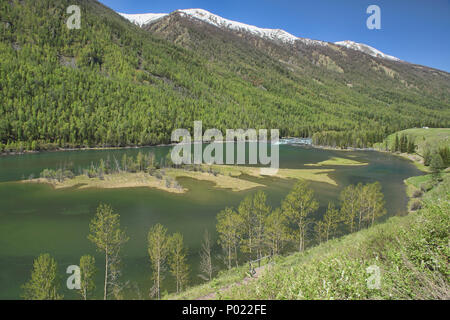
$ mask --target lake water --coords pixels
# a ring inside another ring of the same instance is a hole
[[[185,178],[179,179],[180,184],[190,190],[184,194],[175,194],[148,188],[110,189],[75,189],[55,190],[46,185],[21,183],[17,181],[32,175],[38,176],[44,168],[57,168],[62,164],[72,162],[75,168],[84,168],[108,156],[120,159],[124,153],[135,156],[139,150],[154,152],[157,157],[165,156],[170,147],[150,147],[137,149],[72,151],[41,153],[0,157],[0,299],[19,299],[22,291],[20,287],[29,279],[33,260],[41,253],[49,253],[58,261],[61,277],[61,288],[66,298],[75,298],[74,293],[66,289],[65,284],[67,277],[65,273],[67,266],[79,263],[80,256],[87,254],[96,255],[98,271],[97,296],[101,297],[103,257],[95,251],[94,245],[87,240],[89,222],[93,217],[100,202],[109,203],[121,215],[121,225],[125,228],[130,239],[123,249],[123,280],[129,281],[128,298],[147,298],[151,280],[151,271],[147,251],[147,232],[152,225],[160,223],[167,227],[170,233],[181,232],[189,249],[189,261],[191,265],[191,283],[201,283],[198,273],[198,255],[204,230],[208,229],[216,241],[217,236],[215,232],[216,214],[227,206],[236,207],[245,196],[261,189],[266,192],[271,206],[277,207],[293,185],[294,180],[273,178],[252,178],[266,187],[239,192],[215,188],[212,183]],[[346,185],[380,181],[385,198],[389,216],[406,211],[407,200],[403,179],[421,173],[409,162],[389,154],[370,151],[335,151],[288,145],[280,145],[280,168],[308,168],[304,164],[323,161],[333,157],[342,157],[370,163],[366,166],[350,167],[320,167],[337,169],[330,176],[338,182],[338,187],[323,183],[310,183],[321,205],[316,215],[323,214],[329,201],[338,201],[339,193]],[[165,290],[173,291],[174,285],[168,274],[163,284]],[[217,243],[214,249],[215,254],[221,253]],[[216,264],[220,266],[220,260],[216,259]]]

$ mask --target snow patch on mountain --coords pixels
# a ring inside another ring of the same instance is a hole
[[[144,25],[154,22],[168,15],[169,14],[163,13],[157,13],[137,14],[130,14],[120,13],[118,12],[119,16],[120,15],[131,22],[141,27]]]
[[[280,29],[272,29],[262,28],[223,18],[202,9],[186,9],[184,10],[177,10],[178,13],[197,19],[215,26],[240,32],[246,32],[257,36],[263,38],[275,41],[280,41],[284,43],[289,43],[293,44],[297,41],[301,41],[308,42],[308,44],[325,44],[320,41],[300,38]]]
[[[396,57],[385,54],[382,52],[368,45],[360,43],[358,43],[348,40],[343,41],[335,42],[336,45],[343,46],[347,48],[359,51],[370,55],[374,57],[377,57],[395,61],[400,61],[400,59]]]

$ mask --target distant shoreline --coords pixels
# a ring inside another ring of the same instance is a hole
[[[20,152],[16,151],[10,152],[1,152],[0,157],[4,157],[18,155],[22,155],[33,154],[58,152],[77,151],[102,150],[117,150],[136,149],[154,147],[174,146],[178,143],[168,143],[164,144],[145,145],[139,146],[130,146],[116,147],[112,146],[104,147],[99,146],[95,147],[66,148],[60,148],[45,150],[25,150]],[[381,151],[374,148],[354,148],[350,147],[345,149],[337,147],[309,144],[296,144],[305,147],[309,147],[313,148],[326,150],[345,151]],[[291,137],[283,137],[279,140],[293,138]],[[232,141],[220,141],[226,143]]]

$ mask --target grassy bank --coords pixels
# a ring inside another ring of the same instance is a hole
[[[248,281],[243,281],[246,277],[247,266],[226,271],[211,282],[189,289],[181,294],[165,297],[171,299],[195,299],[209,297],[221,299],[450,299],[450,291],[448,257],[449,259],[448,233],[450,222],[450,175],[444,175],[442,181],[435,185],[420,198],[422,209],[401,217],[397,216],[373,227],[321,244],[302,253],[296,253],[289,256],[276,258],[274,263],[267,265],[259,278]],[[367,285],[379,269],[380,275],[379,288],[374,281],[374,288]],[[410,183],[419,183],[420,179],[411,179]]]
[[[324,161],[313,164],[307,164],[304,166],[357,166],[368,165],[368,163],[365,163],[354,160],[336,157],[333,157],[329,159]]]

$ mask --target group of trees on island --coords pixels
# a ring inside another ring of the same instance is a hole
[[[103,179],[105,174],[126,173],[131,173],[144,172],[152,175],[157,174],[156,169],[169,168],[173,166],[169,152],[166,157],[161,158],[159,162],[157,161],[153,152],[145,153],[139,151],[135,157],[124,154],[120,160],[114,156],[110,157],[109,155],[104,159],[100,159],[98,163],[91,163],[88,168],[78,168],[78,173],[71,163],[62,165],[57,169],[45,169],[41,172],[40,177],[49,180],[56,180],[60,182],[65,180],[74,178],[76,174],[88,176],[90,178],[98,178]]]
[[[262,190],[243,199],[236,210],[228,207],[217,214],[218,243],[224,251],[223,259],[227,268],[232,268],[233,264],[237,266],[242,259],[249,261],[261,258],[265,255],[275,256],[285,253],[289,249],[289,245],[299,251],[303,251],[308,244],[325,242],[343,233],[353,232],[372,225],[377,218],[385,214],[383,195],[379,183],[351,185],[343,190],[340,197],[340,210],[331,202],[321,220],[313,219],[319,205],[306,181],[300,179],[281,203],[279,208],[272,209],[267,203],[267,196]],[[123,291],[127,284],[122,281],[121,250],[129,238],[120,225],[119,216],[109,205],[100,204],[89,226],[90,232],[88,238],[104,256],[103,299],[123,299]],[[187,261],[188,251],[184,244],[183,237],[180,233],[168,234],[168,230],[159,223],[149,229],[147,240],[147,248],[152,270],[153,285],[150,291],[150,296],[160,300],[163,281],[168,268],[176,284],[176,292],[182,291],[188,284],[191,269]],[[34,262],[30,280],[23,287],[23,299],[62,299],[63,295],[59,293],[61,279],[58,275],[57,261],[48,254],[41,254]],[[98,272],[95,258],[90,255],[85,255],[80,258],[80,285],[78,291],[81,299],[88,299],[93,297],[96,286],[95,278]],[[200,253],[200,277],[208,282],[212,279],[217,269],[213,261],[213,242],[210,235],[206,229]]]

